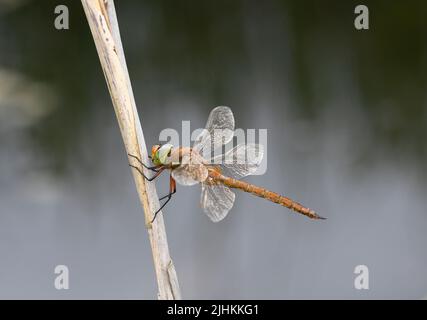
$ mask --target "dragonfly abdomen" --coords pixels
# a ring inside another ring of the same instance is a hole
[[[221,175],[222,174],[214,174],[214,176],[210,176],[215,180],[218,181],[229,187],[241,190],[255,195],[281,205],[313,219],[325,219],[318,215],[312,210],[296,202],[289,198],[274,192],[258,186],[239,180]]]

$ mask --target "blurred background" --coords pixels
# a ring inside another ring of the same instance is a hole
[[[178,192],[164,211],[169,244],[185,299],[313,299],[317,298],[370,299],[421,299],[427,297],[427,212],[426,208],[427,112],[427,1],[363,1],[370,9],[370,30],[358,32],[354,27],[356,1],[158,1],[127,1],[115,2],[129,70],[147,144],[156,144],[163,128],[174,128],[180,132],[182,120],[190,120],[193,129],[203,127],[211,108],[222,104],[232,107],[238,128],[268,128],[268,170],[264,175],[251,177],[246,180],[290,196],[329,218],[325,221],[312,221],[259,198],[237,192],[235,206],[225,220],[214,225],[199,208],[200,187],[178,187]],[[143,216],[99,60],[80,1],[0,0],[0,298],[52,299],[154,299],[157,291],[152,259]],[[63,263],[70,269],[70,289],[58,291],[54,286],[54,268]],[[69,6],[70,30],[54,29],[54,8],[61,3]],[[366,264],[370,277],[370,290],[354,289],[354,267]],[[158,194],[167,193],[167,175],[157,181]]]

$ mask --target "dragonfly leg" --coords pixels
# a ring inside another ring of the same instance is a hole
[[[176,183],[172,176],[170,176],[170,187],[169,194],[165,196],[160,198],[159,201],[165,199],[167,199],[161,206],[154,214],[154,216],[151,222],[152,223],[153,223],[157,216],[157,215],[165,206],[171,199],[173,194],[177,193],[176,192]]]
[[[129,154],[127,155],[135,159],[144,167],[149,170],[156,172],[158,171],[158,166],[151,166],[151,167],[144,164],[139,158],[139,157],[136,156],[131,154]],[[150,158],[151,160],[151,156],[147,156]]]
[[[129,165],[129,166],[135,169],[148,181],[152,181],[156,178],[163,172],[165,168],[161,168],[158,170],[156,172],[153,177],[149,178],[145,175],[141,169],[137,167],[130,164]]]
[[[169,198],[174,194],[176,193],[176,187],[175,190],[172,192],[160,198],[159,197],[159,201],[163,200],[167,198]]]

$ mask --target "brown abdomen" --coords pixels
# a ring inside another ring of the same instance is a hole
[[[274,192],[268,190],[243,181],[224,176],[217,172],[210,172],[210,177],[217,181],[218,181],[231,188],[239,189],[246,192],[251,193],[259,197],[266,199],[270,201],[281,205],[295,211],[308,217],[312,219],[326,219],[316,214],[314,210],[312,210],[296,202],[291,199]]]

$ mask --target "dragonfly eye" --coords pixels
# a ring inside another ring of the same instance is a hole
[[[154,159],[157,152],[160,148],[162,146],[158,145],[154,145],[151,150],[151,155],[153,159]]]
[[[160,162],[164,164],[167,162],[167,158],[170,157],[173,146],[170,144],[165,144],[159,148],[157,152],[157,155]]]

